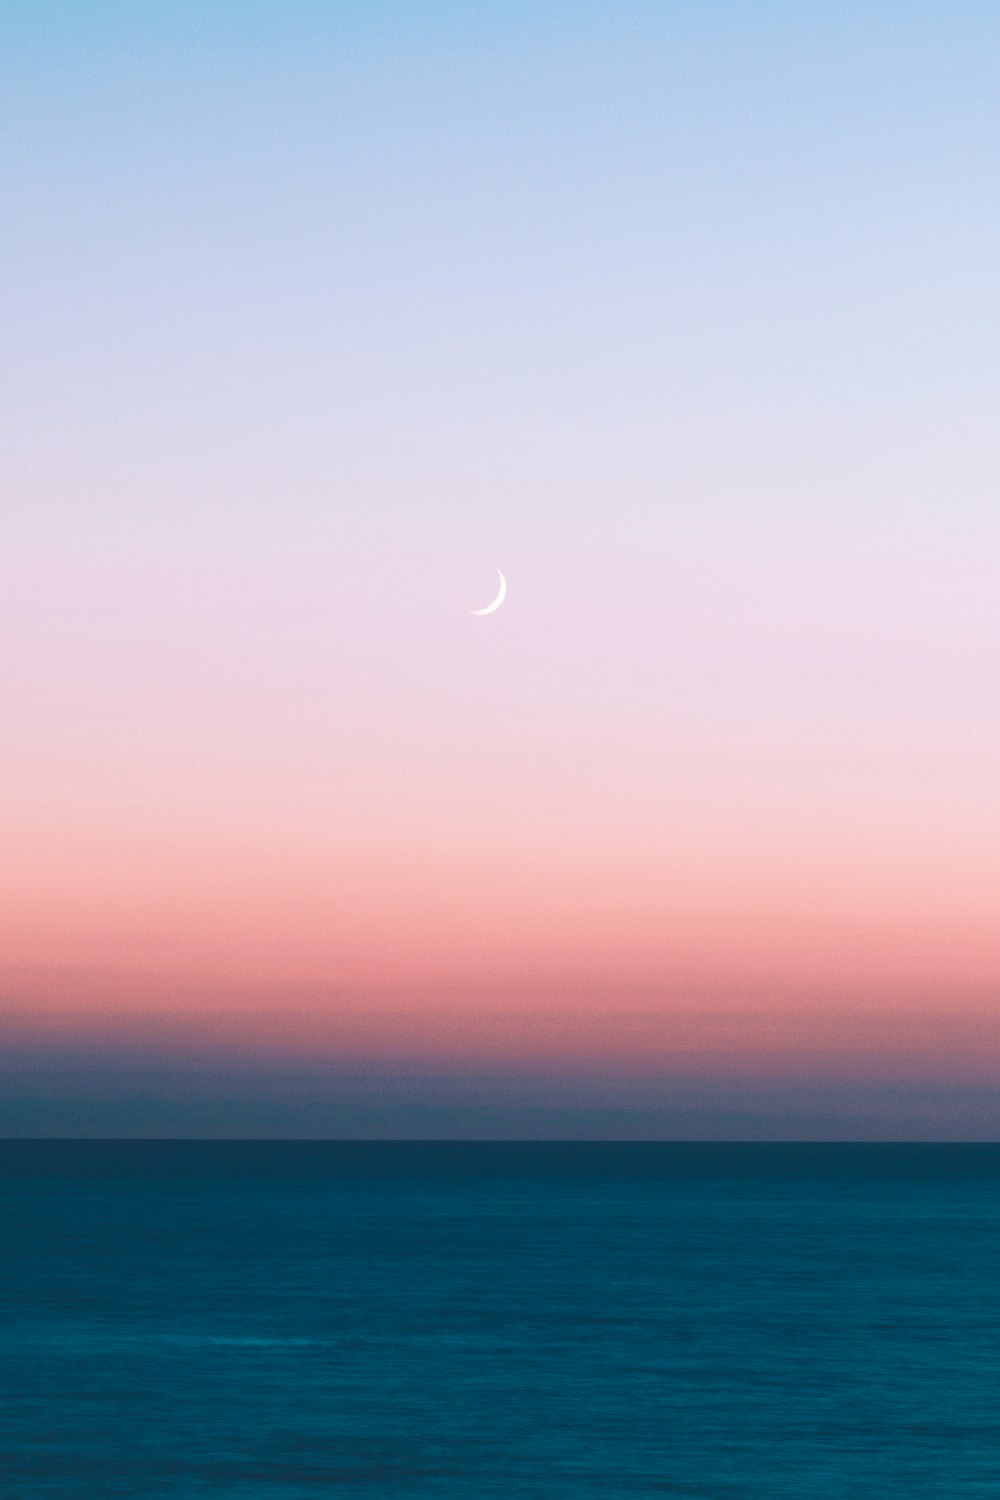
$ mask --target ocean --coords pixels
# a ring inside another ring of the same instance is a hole
[[[0,1487],[6,1496],[150,1500],[373,1500],[661,1497],[688,1500],[926,1500],[1000,1496],[1000,1145],[929,1145],[79,1142],[0,1142]]]

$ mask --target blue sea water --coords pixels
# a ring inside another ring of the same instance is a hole
[[[131,1497],[144,1500],[310,1500],[323,1496],[425,1500],[669,1496],[686,1500],[828,1500],[1000,1496],[1000,1146],[11,1142],[0,1144],[0,1483],[11,1497]]]

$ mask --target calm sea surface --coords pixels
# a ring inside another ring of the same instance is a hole
[[[6,1496],[312,1500],[316,1497],[689,1497],[693,1500],[1000,1497],[1000,1146],[945,1146],[65,1143],[0,1143],[0,1489]]]

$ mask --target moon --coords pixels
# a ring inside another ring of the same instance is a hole
[[[507,585],[503,574],[499,568],[497,568],[498,575],[500,580],[500,588],[494,600],[488,605],[481,609],[471,611],[470,613],[477,616],[483,616],[488,615],[494,612],[500,607],[504,600],[507,590]]]

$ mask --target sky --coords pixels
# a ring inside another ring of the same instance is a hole
[[[0,1128],[4,1133],[995,1137],[1000,1119],[1000,796],[1000,460],[996,432],[1000,12],[990,3],[532,3],[10,0],[0,16],[3,475],[0,561]],[[474,616],[495,594],[499,567],[509,583],[501,610]]]

